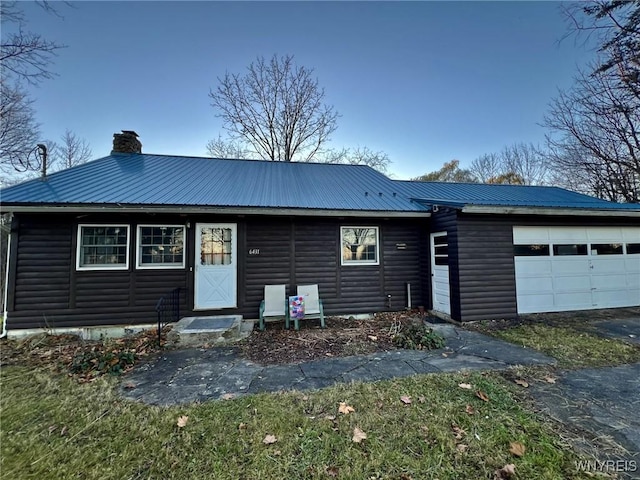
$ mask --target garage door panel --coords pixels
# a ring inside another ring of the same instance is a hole
[[[570,310],[581,309],[587,306],[592,306],[592,297],[591,292],[582,292],[574,292],[556,293],[554,300],[555,304],[556,305],[564,310]]]
[[[591,282],[589,276],[570,276],[556,277],[552,279],[553,291],[557,292],[561,292],[584,291],[590,292],[591,288]]]
[[[590,273],[590,264],[588,259],[584,258],[556,257],[552,264],[551,260],[550,262],[554,274],[563,275],[569,275],[573,274],[582,275],[586,275]]]
[[[513,229],[514,245],[544,245],[548,255],[531,255],[531,249],[521,248],[515,250],[514,262],[516,277],[516,293],[519,313],[528,313],[636,306],[640,304],[640,254],[629,254],[619,245],[640,243],[640,228],[634,227],[515,227]]]

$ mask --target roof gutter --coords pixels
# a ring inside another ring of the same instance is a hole
[[[477,214],[492,214],[515,215],[529,215],[570,216],[588,216],[627,217],[640,217],[640,205],[637,210],[613,209],[573,208],[543,207],[518,207],[496,206],[488,206],[470,205],[462,208],[462,213]]]
[[[338,217],[383,217],[406,218],[426,218],[431,216],[430,211],[396,211],[374,210],[344,210],[322,209],[284,208],[234,207],[193,206],[143,206],[121,205],[90,206],[82,205],[5,205],[0,205],[0,213],[90,213],[169,213],[192,214],[205,213],[251,215],[309,216]]]

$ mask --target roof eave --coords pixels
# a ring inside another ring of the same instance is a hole
[[[298,216],[349,217],[385,217],[408,218],[426,218],[432,215],[427,211],[374,210],[347,210],[263,207],[226,207],[220,206],[142,205],[58,205],[43,204],[37,205],[30,204],[16,205],[2,204],[0,208],[0,213],[170,213],[189,214],[210,213],[234,215],[261,215]]]
[[[538,215],[561,216],[603,216],[626,217],[640,217],[640,207],[638,210],[616,209],[583,208],[557,207],[522,207],[479,205],[468,205],[462,208],[462,213],[479,214],[521,215]]]

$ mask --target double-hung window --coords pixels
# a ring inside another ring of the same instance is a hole
[[[178,225],[138,225],[137,240],[137,268],[141,269],[150,268],[184,268],[185,264],[184,246],[185,240],[185,227]]]
[[[379,231],[378,227],[372,226],[343,226],[341,229],[341,265],[379,265]]]
[[[76,264],[77,270],[124,270],[128,269],[129,248],[129,225],[78,225],[78,242]]]

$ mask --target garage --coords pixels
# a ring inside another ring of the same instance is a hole
[[[519,314],[636,306],[640,306],[640,227],[565,227],[513,226],[513,233],[515,274],[516,280],[517,310]]]

